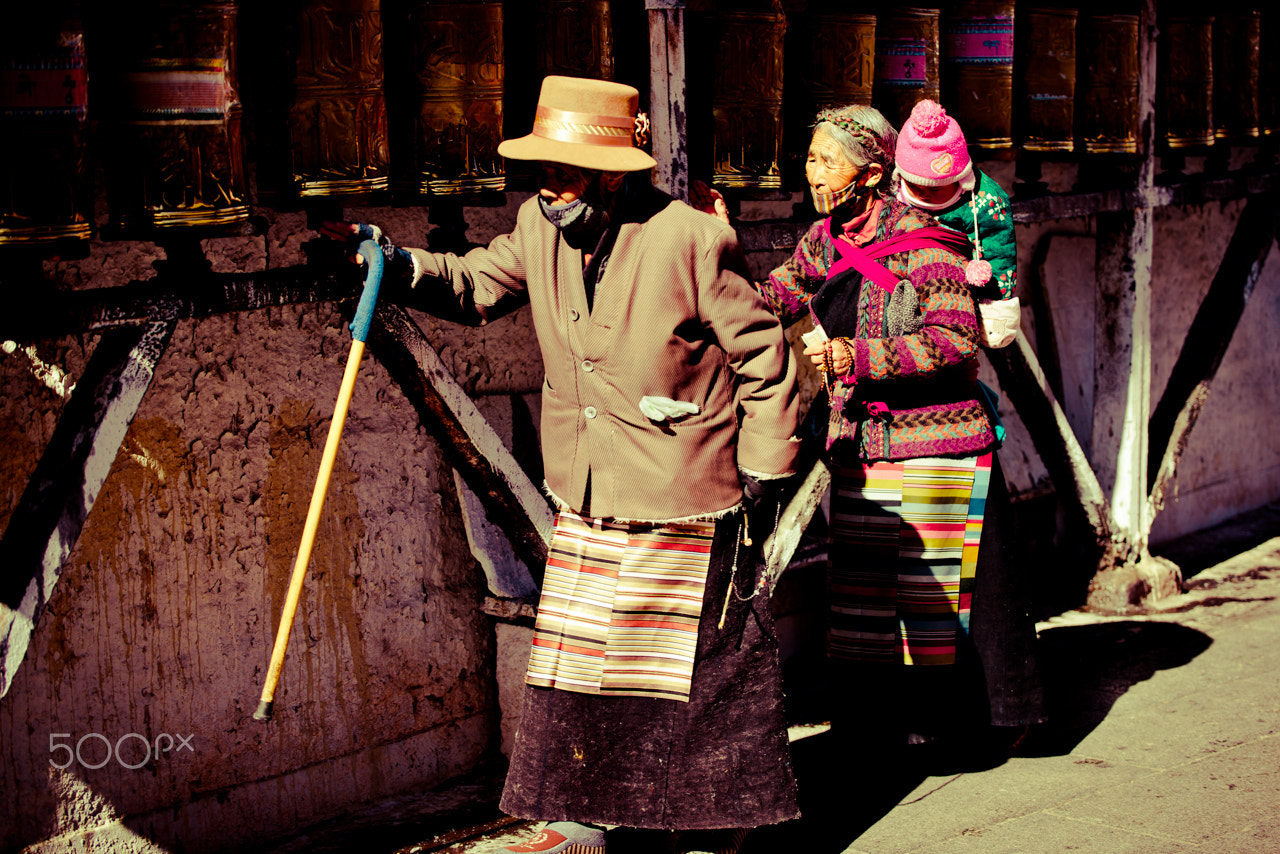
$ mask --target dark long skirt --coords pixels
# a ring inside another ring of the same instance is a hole
[[[701,616],[690,702],[636,697],[608,697],[526,686],[521,719],[500,806],[508,814],[529,819],[584,822],[642,828],[685,830],[760,826],[797,818],[798,809],[784,714],[777,641],[766,591],[749,602],[732,599],[723,629],[717,626],[728,588],[741,515],[736,514],[717,523]],[[744,597],[752,591],[760,571],[757,549],[739,548],[736,588]]]

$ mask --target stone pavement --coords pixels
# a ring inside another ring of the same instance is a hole
[[[908,761],[873,779],[858,775],[859,761],[833,755],[829,733],[812,734],[793,743],[805,817],[795,823],[753,831],[741,854],[812,852],[821,854],[1042,854],[1077,851],[1092,854],[1277,854],[1280,850],[1280,539],[1275,537],[1198,572],[1189,579],[1188,591],[1132,617],[1103,617],[1071,611],[1040,624],[1041,652],[1051,722],[1030,731],[1014,747],[952,755],[927,746],[910,748]],[[538,825],[499,819],[486,824],[479,819],[498,774],[453,797],[468,804],[475,819],[435,828],[405,820],[422,806],[411,799],[366,815],[358,850],[407,854],[484,854],[527,834]],[[272,850],[277,853],[349,850],[341,832],[319,830]]]
[[[987,759],[922,756],[882,789],[863,791],[862,807],[841,796],[815,799],[824,814],[807,815],[808,833],[788,844],[787,835],[757,831],[750,851],[842,851],[846,854],[1012,854],[1078,851],[1094,854],[1277,854],[1280,850],[1280,541],[1277,537],[1194,576],[1187,591],[1138,616],[1105,618],[1071,611],[1039,625],[1051,720],[1008,754]],[[805,763],[806,746],[818,747],[821,736],[795,744],[798,770],[822,775],[823,771]],[[828,791],[849,790],[828,767],[825,780]]]

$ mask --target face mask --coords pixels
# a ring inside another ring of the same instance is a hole
[[[594,200],[600,196],[598,177],[577,200],[563,205],[552,205],[539,195],[540,208],[545,218],[562,233],[569,233],[598,231],[607,225],[608,217],[603,204]]]
[[[951,197],[941,202],[925,202],[913,193],[906,181],[901,181],[899,186],[898,195],[899,200],[922,210],[933,212],[945,210],[955,204],[960,198],[963,192],[962,187],[957,182]]]
[[[841,190],[831,193],[820,193],[811,188],[811,195],[816,210],[823,215],[829,214],[842,204],[861,195],[866,188],[858,186],[856,179]]]

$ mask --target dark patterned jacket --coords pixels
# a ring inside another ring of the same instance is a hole
[[[960,257],[944,248],[922,248],[887,256],[879,262],[915,288],[921,317],[917,332],[888,337],[890,299],[885,289],[853,270],[827,279],[845,237],[833,238],[830,218],[814,224],[802,239],[791,257],[758,286],[773,310],[787,326],[808,312],[830,337],[850,338],[854,354],[853,373],[836,379],[830,400],[838,418],[830,435],[839,436],[830,449],[837,458],[854,456],[862,460],[900,460],[930,456],[975,456],[997,446],[992,424],[980,400],[977,372],[980,327],[973,296],[966,283]],[[931,216],[892,199],[884,205],[877,227],[877,240],[937,224]]]

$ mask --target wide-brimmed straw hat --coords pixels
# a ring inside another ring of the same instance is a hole
[[[639,93],[634,87],[600,80],[549,75],[543,80],[531,134],[499,143],[498,154],[509,159],[556,162],[602,171],[634,171],[651,169],[657,162],[634,144],[639,132],[647,132],[647,119],[638,113]]]

